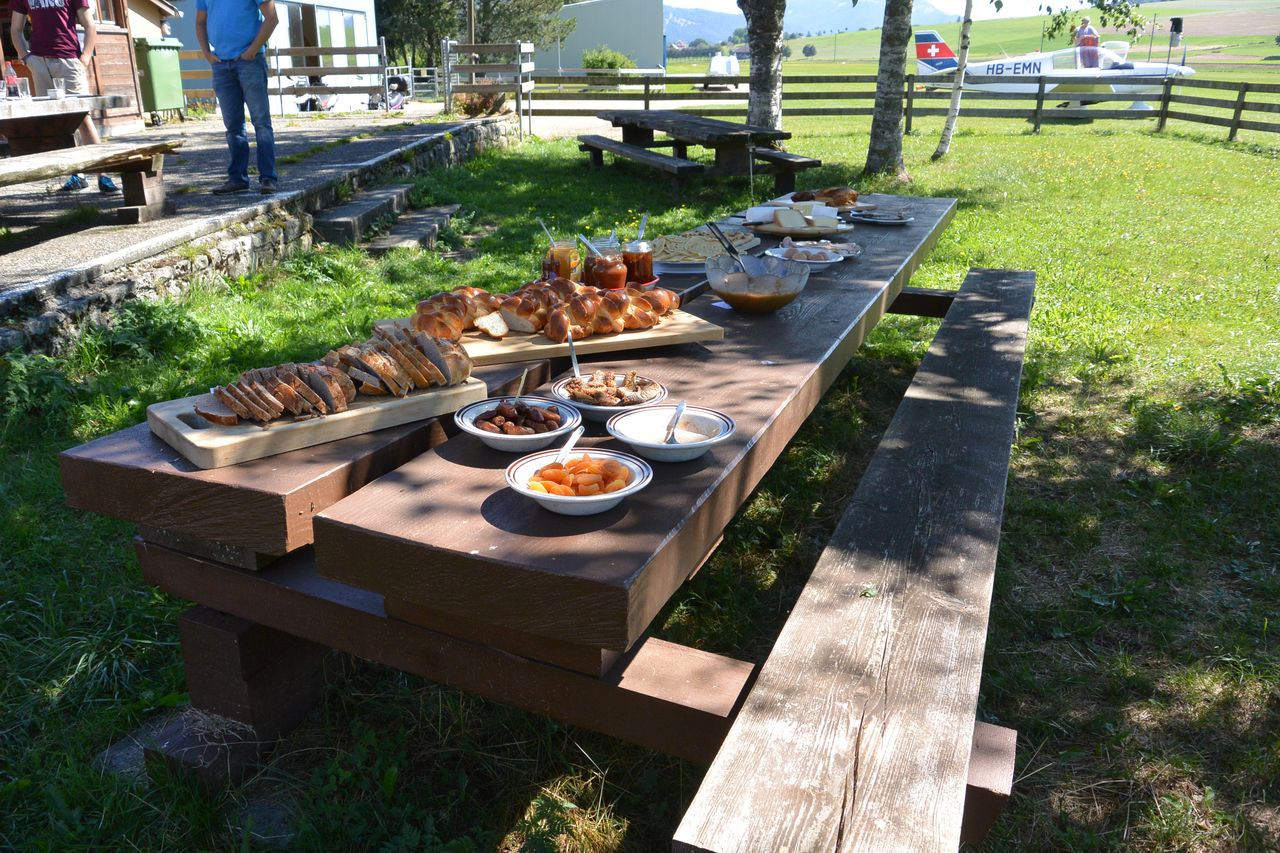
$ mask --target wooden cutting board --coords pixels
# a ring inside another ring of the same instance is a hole
[[[661,323],[652,329],[627,331],[612,335],[592,335],[574,343],[578,355],[618,351],[701,341],[721,340],[724,336],[723,328],[686,312],[676,310],[663,317]],[[477,366],[516,362],[564,356],[569,356],[568,344],[552,342],[539,333],[530,334],[513,331],[501,340],[496,340],[473,331],[464,334],[461,343]],[[378,325],[409,324],[409,318],[378,321]]]
[[[854,225],[842,223],[834,227],[807,226],[803,228],[782,226],[771,223],[761,223],[746,226],[758,232],[778,236],[805,237],[814,237],[826,235],[848,233],[854,229]]]
[[[152,432],[197,466],[204,469],[218,468],[453,412],[462,407],[486,398],[487,390],[484,382],[472,377],[460,385],[416,391],[403,398],[359,396],[347,411],[302,421],[293,421],[285,416],[264,429],[255,423],[245,422],[230,427],[212,424],[194,412],[194,404],[211,399],[207,394],[154,404],[147,408],[147,421]]]

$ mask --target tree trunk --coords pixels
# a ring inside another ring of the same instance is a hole
[[[902,180],[909,180],[902,158],[903,114],[906,52],[911,33],[912,0],[887,0],[880,46],[878,77],[874,111],[867,157],[864,169],[867,173],[893,173]]]
[[[936,161],[945,157],[949,150],[961,103],[964,76],[967,68],[967,59],[970,43],[970,32],[972,21],[973,0],[966,0],[960,40],[960,48],[957,58],[958,66],[955,71],[955,76],[948,111],[938,145],[931,158]]]
[[[750,78],[747,123],[777,129],[781,129],[783,16],[785,9],[785,0],[738,0],[738,4],[747,20],[750,57]]]

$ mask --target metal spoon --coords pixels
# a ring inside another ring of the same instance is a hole
[[[677,405],[673,416],[667,426],[664,435],[663,444],[675,444],[674,434],[680,419],[684,412],[686,407],[686,402],[682,399]]]
[[[647,223],[648,214],[644,213],[640,221],[637,237],[637,242],[642,241]]]
[[[580,425],[571,433],[568,439],[557,454],[553,461],[553,465],[563,465],[577,442],[585,432],[585,427]]]
[[[573,374],[575,378],[581,378],[581,373],[572,336],[572,327],[570,327],[567,333],[567,340]]]
[[[736,262],[744,274],[750,275],[739,251],[714,222],[706,222],[707,229],[717,241],[725,248],[728,253]]]
[[[541,218],[538,218],[537,221],[546,235],[551,245],[555,244],[555,239]]]
[[[528,375],[528,370],[526,367],[522,372],[513,402],[513,405],[519,403],[522,394],[525,387]]]
[[[602,253],[582,234],[577,234],[578,238],[596,257],[603,257]]]

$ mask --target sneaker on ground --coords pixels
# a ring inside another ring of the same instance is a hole
[[[212,194],[219,195],[239,193],[249,190],[249,184],[232,181],[228,181],[220,186],[212,190]]]
[[[70,176],[58,191],[63,193],[76,192],[86,189],[88,185],[87,181],[79,174]]]
[[[100,192],[109,194],[120,192],[120,189],[108,175],[103,174],[98,176],[98,188]]]
[[[264,179],[260,181],[260,190],[261,194],[266,195],[272,194],[277,190],[277,182],[269,179]]]

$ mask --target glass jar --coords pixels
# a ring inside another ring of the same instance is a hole
[[[615,248],[599,256],[593,256],[591,260],[592,276],[595,287],[606,289],[625,289],[628,278],[628,269],[623,259],[622,253]]]
[[[615,255],[620,255],[621,246],[618,240],[604,236],[593,239],[592,244],[601,254],[606,256]],[[605,287],[597,282],[594,277],[595,256],[589,256],[583,270],[582,283],[590,286]]]
[[[575,241],[569,240],[560,240],[554,242],[549,248],[543,260],[542,269],[543,279],[549,281],[555,278],[565,278],[575,282],[581,282],[583,274],[580,254]]]
[[[639,284],[646,284],[654,280],[653,257],[653,245],[647,241],[630,241],[623,248],[622,256],[627,269],[627,278],[628,282]]]

